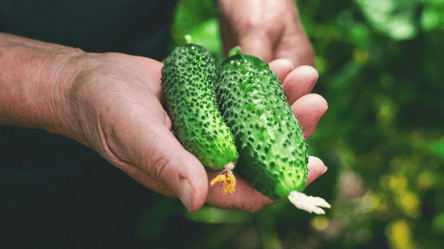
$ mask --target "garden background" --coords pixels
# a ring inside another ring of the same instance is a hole
[[[221,209],[205,206],[196,212],[188,213],[178,200],[159,196],[157,204],[147,211],[139,229],[141,235],[151,238],[154,248],[229,248],[233,249],[276,248],[388,248],[399,249],[422,248],[444,248],[444,134],[443,130],[444,114],[444,0],[343,0],[339,1],[319,0],[296,0],[303,26],[312,43],[320,76],[313,92],[321,94],[329,102],[329,107],[309,142],[309,153],[322,159],[329,170],[305,190],[307,194],[324,197],[332,206],[325,216],[319,216],[298,210],[289,203],[278,204],[254,213]],[[182,0],[178,7],[171,33],[174,38],[171,48],[181,43],[185,34],[190,34],[195,42],[207,48],[219,63],[223,60],[214,0]]]

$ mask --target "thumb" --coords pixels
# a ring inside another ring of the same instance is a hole
[[[138,169],[136,172],[130,170],[130,176],[148,188],[159,193],[172,197],[178,197],[189,211],[194,211],[200,208],[205,202],[208,190],[208,179],[207,174],[203,166],[197,158],[183,148],[183,147],[171,132],[164,124],[154,122],[149,125],[148,129],[143,129],[143,134],[140,133],[132,139],[134,145],[133,150],[132,160]]]
[[[264,31],[259,30],[255,29],[251,29],[246,33],[242,34],[239,38],[239,44],[242,49],[243,53],[255,55],[264,61],[268,63],[273,60],[273,42],[267,35]]]
[[[157,165],[156,171],[161,172],[158,180],[163,182],[170,189],[174,191],[176,195],[181,201],[188,211],[196,211],[205,203],[208,190],[208,179],[206,171],[198,159],[186,150],[182,148],[178,150],[171,149],[165,152],[165,157],[171,159]]]
[[[208,180],[206,171],[200,161],[193,155],[184,149],[177,139],[173,135],[165,126],[162,125],[159,136],[163,140],[156,146],[158,153],[157,159],[153,169],[158,173],[153,174],[158,176],[158,180],[163,182],[170,189],[174,191],[177,196],[189,211],[194,211],[200,208],[205,202],[208,189]]]

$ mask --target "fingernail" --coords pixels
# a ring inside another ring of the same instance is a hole
[[[310,107],[310,108],[314,107],[318,107],[319,106],[319,102],[317,101],[312,100],[310,101],[307,103],[306,102],[306,106]]]
[[[182,179],[179,184],[178,189],[178,195],[182,203],[183,203],[187,210],[191,212],[192,211],[193,195],[193,190],[187,179]]]
[[[327,172],[328,169],[325,165],[325,169],[322,174],[325,174],[323,173]]]

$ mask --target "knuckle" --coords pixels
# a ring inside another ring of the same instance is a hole
[[[165,176],[165,172],[166,170],[169,166],[171,162],[171,159],[165,155],[161,155],[156,159],[155,159],[151,167],[150,172],[152,176],[153,177],[159,181],[164,183]]]

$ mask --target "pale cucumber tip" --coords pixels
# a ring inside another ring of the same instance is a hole
[[[296,191],[291,191],[288,196],[289,201],[298,208],[302,210],[304,210],[310,213],[314,212],[315,213],[319,215],[320,214],[325,214],[325,211],[321,208],[331,208],[330,204],[328,203],[323,199],[319,197],[308,196],[303,193]]]
[[[226,171],[233,171],[235,167],[235,164],[234,163],[230,161],[230,162],[225,165],[224,167]]]

